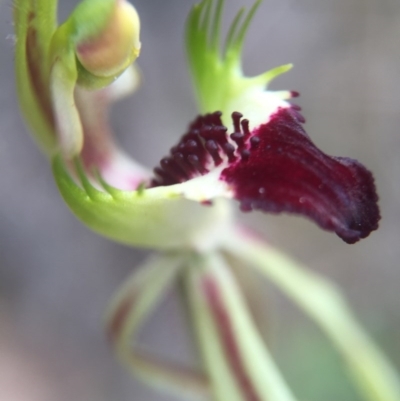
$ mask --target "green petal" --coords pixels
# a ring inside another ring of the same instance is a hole
[[[136,191],[121,191],[106,184],[102,179],[96,187],[89,181],[79,163],[76,163],[76,170],[80,181],[80,185],[72,178],[60,156],[56,156],[53,162],[53,172],[59,189],[64,199],[75,215],[90,228],[96,232],[116,241],[130,245],[160,249],[183,248],[188,247],[197,249],[213,245],[213,238],[220,238],[220,230],[225,230],[230,222],[231,214],[231,209],[225,200],[216,200],[212,206],[205,206],[198,202],[183,198],[181,184],[177,185],[147,189],[140,188]]]
[[[247,14],[243,8],[239,11],[231,25],[223,49],[221,49],[220,30],[224,0],[204,0],[192,8],[187,22],[186,31],[186,45],[189,64],[201,113],[213,112],[217,110],[222,111],[225,118],[224,124],[229,125],[230,114],[234,111],[241,111],[236,107],[242,103],[241,99],[246,97],[246,102],[250,101],[249,93],[253,96],[259,92],[264,92],[268,83],[277,76],[289,70],[293,66],[289,64],[274,69],[255,77],[245,77],[242,71],[241,59],[244,40],[251,21],[262,0],[257,0]],[[286,99],[290,97],[290,93],[286,91]]]

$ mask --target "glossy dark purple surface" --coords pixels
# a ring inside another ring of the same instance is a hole
[[[220,165],[224,158],[228,166],[222,173],[220,179],[227,182],[234,190],[235,197],[240,203],[242,211],[260,210],[273,213],[285,212],[305,215],[315,221],[321,228],[333,231],[347,243],[353,243],[369,235],[371,231],[377,229],[380,216],[373,176],[367,169],[355,160],[348,158],[334,157],[326,155],[315,146],[302,127],[304,120],[297,105],[292,107],[278,109],[269,122],[260,126],[253,131],[249,131],[249,122],[236,112],[232,114],[234,132],[228,136],[227,128],[223,126],[219,112],[198,117],[189,127],[188,131],[170,151],[170,155],[162,159],[159,166],[155,170],[156,178],[152,181],[152,186],[169,185],[186,181],[196,176],[206,174],[211,169]]]
[[[257,142],[256,146],[249,146],[250,154],[247,160],[239,159],[223,171],[221,178],[234,187],[236,199],[240,202],[242,211],[249,211],[255,209],[273,213],[287,212],[305,215],[327,230],[333,231],[347,243],[353,243],[369,235],[371,231],[377,229],[380,216],[373,176],[365,167],[353,159],[328,156],[318,149],[312,142],[301,126],[302,119],[297,110],[287,108],[278,110],[267,124],[262,125],[252,132],[249,144]]]

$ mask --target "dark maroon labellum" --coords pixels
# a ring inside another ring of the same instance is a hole
[[[354,243],[370,234],[370,232],[377,229],[380,216],[373,176],[365,167],[353,159],[329,156],[320,151],[312,142],[301,126],[302,119],[298,118],[298,111],[289,108],[281,109],[271,117],[270,121],[253,131],[249,147],[251,151],[247,161],[239,160],[223,170],[221,178],[234,188],[236,198],[240,201],[242,211],[249,211],[255,209],[273,213],[287,212],[305,215],[312,219],[323,228],[334,232],[347,243]],[[256,147],[254,145],[254,138],[258,138]]]
[[[168,157],[164,158],[154,171],[156,175],[151,186],[169,185],[186,181],[197,176],[206,174],[216,166],[227,165],[219,178],[224,181],[233,189],[235,197],[240,203],[242,211],[260,210],[273,213],[287,212],[305,215],[312,219],[324,229],[333,231],[347,243],[354,243],[377,229],[380,216],[373,176],[366,168],[356,161],[349,158],[327,156],[314,145],[302,127],[304,120],[297,105],[277,110],[268,122],[250,132],[249,122],[236,112],[232,114],[234,132],[229,135],[221,120],[221,113],[217,112],[198,117],[190,126],[188,131],[182,138],[178,145],[172,148]]]

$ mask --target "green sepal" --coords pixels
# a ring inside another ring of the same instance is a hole
[[[115,241],[130,245],[157,249],[190,248],[203,246],[203,242],[208,242],[218,228],[225,225],[231,218],[230,209],[223,200],[214,202],[214,206],[205,206],[198,202],[186,199],[182,196],[179,185],[146,189],[141,188],[136,191],[122,191],[108,185],[102,180],[95,185],[89,180],[79,162],[75,162],[75,167],[77,179],[73,178],[59,154],[53,161],[53,173],[61,195],[72,211],[82,222],[94,231]]]
[[[231,25],[223,48],[221,50],[221,41],[220,36],[222,15],[224,0],[204,0],[193,7],[189,15],[186,28],[186,46],[189,65],[193,80],[200,109],[202,113],[209,113],[218,110],[222,111],[226,120],[230,115],[235,104],[241,104],[241,98],[248,98],[249,93],[264,91],[271,80],[292,68],[291,64],[281,66],[254,77],[248,77],[244,76],[241,63],[243,43],[250,24],[262,0],[257,0],[247,14],[243,8],[239,11]],[[291,97],[287,91],[286,98]]]
[[[18,99],[22,113],[40,148],[47,154],[51,154],[55,147],[56,142],[49,88],[49,71],[48,58],[51,38],[56,28],[56,20],[57,2],[53,0],[38,0],[34,1],[14,0],[13,13],[16,39],[15,52],[15,69]]]

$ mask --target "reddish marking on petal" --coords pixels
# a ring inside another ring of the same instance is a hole
[[[234,332],[230,317],[223,302],[218,285],[212,277],[207,277],[204,281],[203,286],[214,320],[218,330],[222,345],[227,359],[230,365],[232,372],[236,378],[236,379],[246,401],[261,401],[246,371],[236,338],[237,333]]]
[[[240,201],[242,211],[248,211],[255,209],[275,213],[285,212],[302,214],[312,219],[323,228],[334,232],[347,243],[353,243],[369,235],[371,231],[376,230],[380,216],[373,176],[366,168],[356,161],[348,158],[332,157],[321,152],[312,142],[302,128],[298,110],[288,109],[279,109],[269,122],[255,129],[249,142],[250,155],[233,163],[222,172],[221,178],[233,187],[236,199]]]

